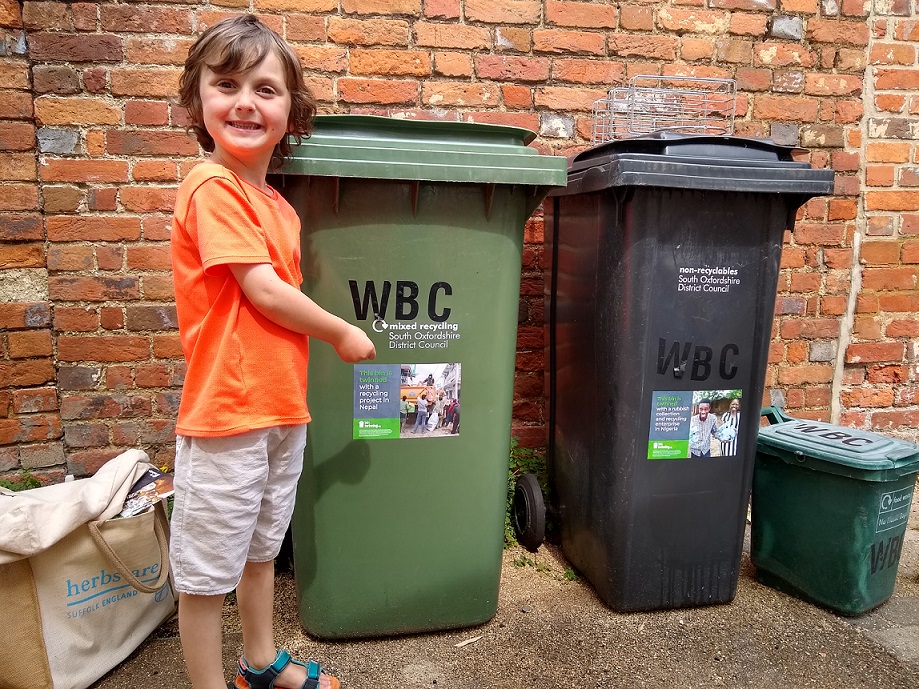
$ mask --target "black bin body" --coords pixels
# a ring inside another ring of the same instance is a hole
[[[550,464],[565,556],[586,577],[607,605],[622,612],[730,602],[736,591],[784,231],[792,228],[797,208],[809,198],[831,192],[833,173],[791,160],[791,149],[767,141],[722,137],[691,137],[661,134],[594,147],[572,159],[566,189],[552,192],[546,206],[548,369],[550,397]],[[740,418],[728,456],[690,457],[689,437],[698,400],[710,393],[733,395],[741,401]]]

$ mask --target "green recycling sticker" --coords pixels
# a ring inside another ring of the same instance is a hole
[[[377,439],[398,438],[400,426],[399,397],[401,372],[399,365],[363,363],[354,366],[354,382],[353,439]]]

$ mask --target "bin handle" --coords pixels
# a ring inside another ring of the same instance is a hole
[[[794,420],[793,418],[789,416],[778,406],[770,406],[761,408],[761,417],[765,417],[769,420],[771,424],[783,423]]]

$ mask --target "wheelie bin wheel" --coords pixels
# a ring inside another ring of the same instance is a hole
[[[545,530],[546,508],[541,488],[535,475],[526,472],[517,478],[512,503],[512,524],[518,542],[529,551],[535,552],[543,542],[545,537]]]

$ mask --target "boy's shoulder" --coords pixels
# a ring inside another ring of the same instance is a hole
[[[190,170],[178,188],[176,202],[176,213],[181,215],[192,203],[192,199],[205,198],[209,204],[218,203],[217,199],[225,198],[227,190],[234,189],[230,194],[235,198],[243,197],[249,198],[244,185],[234,173],[222,165],[205,161],[198,164]]]
[[[181,185],[191,189],[195,189],[211,179],[215,178],[228,180],[238,185],[239,183],[235,175],[229,170],[223,166],[212,162],[205,161],[198,164],[191,170],[183,181]]]

